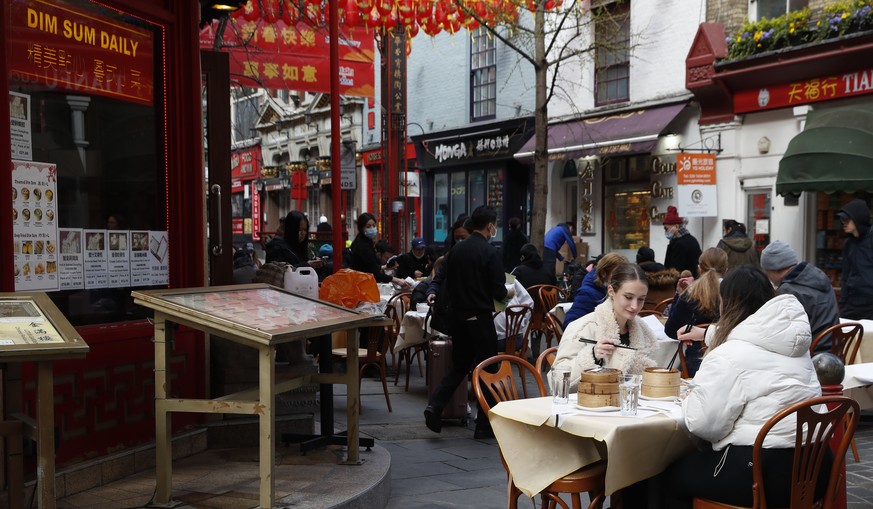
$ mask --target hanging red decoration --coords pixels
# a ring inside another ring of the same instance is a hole
[[[295,23],[300,16],[300,12],[296,4],[293,0],[282,0],[282,6],[281,13],[283,22],[287,25],[290,26]]]
[[[249,21],[256,21],[260,16],[260,12],[259,7],[258,0],[249,0],[243,8],[242,13],[243,18]]]
[[[280,18],[280,13],[279,0],[260,0],[261,2],[262,13],[261,17],[268,23],[274,23]]]
[[[362,17],[361,12],[355,0],[347,0],[343,12],[343,21],[346,26],[352,27],[356,27],[360,25],[362,21]]]

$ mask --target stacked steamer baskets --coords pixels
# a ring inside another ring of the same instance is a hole
[[[642,395],[651,398],[660,398],[679,397],[680,373],[676,368],[672,369],[655,367],[645,368],[642,379]]]
[[[620,378],[622,373],[619,369],[605,368],[584,370],[581,374],[580,381],[578,385],[578,405],[589,408],[610,406],[619,407],[619,390]]]

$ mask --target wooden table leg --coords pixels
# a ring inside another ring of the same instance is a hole
[[[38,507],[42,509],[55,509],[55,466],[53,392],[54,387],[53,378],[53,363],[49,361],[42,361],[37,363],[38,375],[37,420],[37,449],[38,453],[37,466],[37,485]]]
[[[170,392],[171,377],[169,371],[170,346],[174,338],[175,324],[166,320],[163,314],[156,311],[154,321],[155,371],[155,411],[156,427],[155,431],[156,451],[156,492],[154,501],[156,505],[168,505],[170,501],[172,492],[172,480],[171,415],[164,404]]]
[[[358,334],[346,332],[347,340],[346,378],[347,390],[347,456],[345,464],[360,464],[358,419],[360,399],[360,387],[358,351]]]
[[[259,426],[260,436],[259,440],[260,500],[260,508],[265,509],[272,509],[274,501],[275,480],[273,475],[275,463],[275,364],[276,346],[266,346],[259,349],[259,401],[260,405]]]

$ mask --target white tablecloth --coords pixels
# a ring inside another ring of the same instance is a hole
[[[849,365],[845,367],[845,376],[842,384],[845,395],[857,401],[862,409],[868,409],[873,408],[873,362],[869,363]]]
[[[676,459],[694,449],[691,437],[679,424],[681,409],[677,404],[641,401],[641,405],[651,407],[676,407],[671,414],[653,413],[632,417],[623,417],[615,413],[595,414],[577,410],[574,404],[554,407],[550,397],[525,399],[500,403],[491,410],[490,420],[504,458],[518,488],[528,496],[533,496],[555,480],[603,457],[607,458],[606,491],[607,495],[636,482],[657,475]]]
[[[873,320],[861,319],[863,320],[852,320],[841,318],[840,322],[856,322],[861,324],[864,330],[858,355],[855,361],[856,364],[873,362]]]
[[[407,312],[404,316],[401,322],[399,333],[394,349],[395,354],[403,349],[427,342],[427,337],[424,330],[424,321],[427,314],[412,310]]]

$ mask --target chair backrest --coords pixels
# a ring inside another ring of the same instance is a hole
[[[385,334],[390,326],[372,326],[366,328],[367,348],[366,355],[359,355],[359,365],[381,362],[380,357],[384,357],[389,348],[393,346]]]
[[[412,295],[412,291],[401,291],[392,296],[388,301],[386,307],[386,312],[389,307],[395,307],[401,319],[409,309]]]
[[[552,285],[538,284],[526,288],[526,290],[533,300],[534,304],[533,310],[529,326],[529,329],[536,330],[540,330],[545,328],[545,314],[548,310],[543,308],[542,302],[539,297],[540,289]]]
[[[860,323],[852,322],[844,322],[830,327],[824,330],[816,336],[811,345],[810,350],[812,356],[818,343],[826,338],[830,335],[831,341],[831,352],[842,360],[845,365],[854,364],[859,349],[864,332],[863,327]]]
[[[552,332],[555,336],[557,342],[560,343],[563,333],[563,325],[555,316],[548,312],[546,319]]]
[[[668,306],[673,302],[673,298],[667,298],[657,303],[653,308],[653,310],[657,311],[663,314]]]
[[[555,361],[558,348],[555,346],[542,351],[536,361],[535,367],[537,372],[543,375],[546,371],[550,370],[551,366]]]
[[[780,422],[792,415],[796,416],[796,437],[791,482],[791,509],[812,508],[815,504],[816,483],[833,438],[842,436],[833,452],[833,462],[825,496],[821,507],[827,509],[832,508],[838,485],[843,479],[840,466],[843,461],[859,420],[860,405],[850,398],[842,396],[823,396],[795,403],[779,411],[764,424],[757,436],[753,449],[753,493],[754,507],[766,508],[766,488],[763,482],[762,452],[764,441],[769,431]],[[825,405],[828,409],[821,414],[816,409],[821,405]]]
[[[472,386],[481,407],[487,414],[490,410],[492,402],[496,403],[528,397],[528,388],[524,382],[527,378],[526,373],[532,374],[539,392],[536,396],[546,396],[547,394],[542,378],[532,365],[524,359],[513,355],[501,354],[482,361],[473,371]],[[489,372],[488,368],[494,365],[498,365],[496,372]]]
[[[663,313],[652,309],[653,310],[645,310],[645,309],[638,312],[638,316],[643,317],[652,315],[660,317],[664,317]]]
[[[532,312],[532,307],[525,305],[515,304],[506,307],[503,312],[505,316],[506,348],[504,352],[517,355],[523,355],[527,349],[527,345],[526,341],[521,341],[521,345],[518,345],[520,337],[525,320]]]

